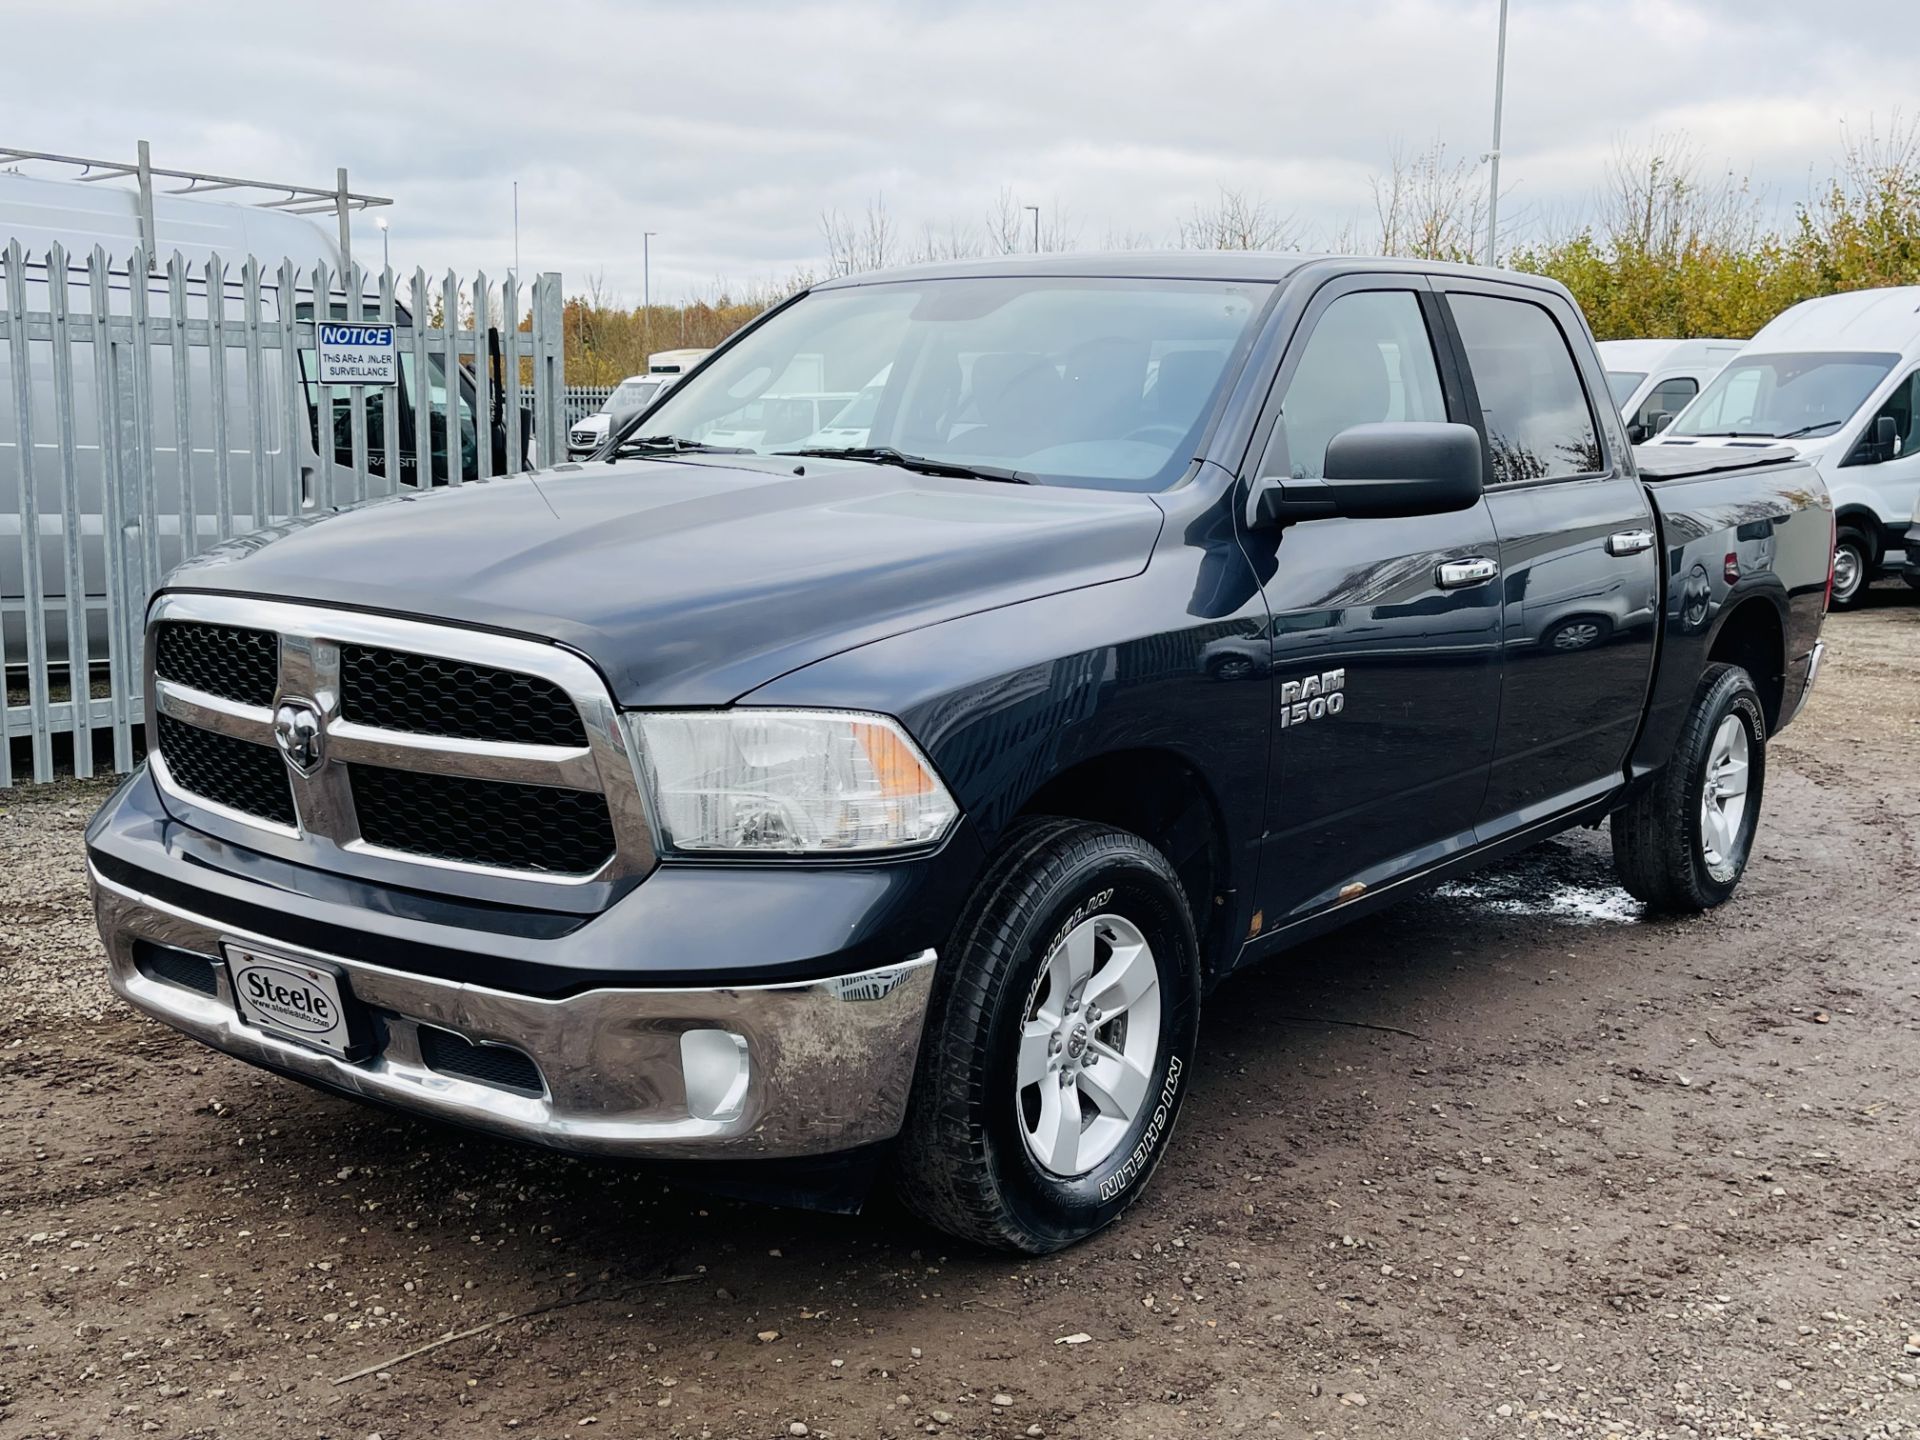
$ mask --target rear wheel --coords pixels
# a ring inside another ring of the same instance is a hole
[[[897,1152],[897,1186],[907,1207],[947,1233],[994,1248],[1041,1254],[1080,1240],[1116,1218],[1140,1191],[1164,1150],[1190,1079],[1199,1008],[1198,951],[1184,891],[1165,856],[1142,839],[1110,827],[1063,819],[1038,819],[1014,827],[989,867],[940,965],[908,1117]]]
[[[1833,566],[1832,606],[1837,609],[1852,607],[1869,586],[1874,562],[1874,552],[1871,542],[1864,532],[1850,526],[1843,526],[1837,532]]]
[[[1765,780],[1766,724],[1764,708],[1747,672],[1736,665],[1713,664],[1704,673],[1677,747],[1657,780],[1612,816],[1612,842],[1617,873],[1627,891],[1658,910],[1695,913],[1725,902],[1737,886],[1747,864],[1758,819]]]

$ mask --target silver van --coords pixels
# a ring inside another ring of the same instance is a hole
[[[180,560],[218,541],[309,510],[326,497],[354,497],[349,389],[335,386],[322,406],[312,351],[300,354],[298,409],[290,403],[277,349],[267,349],[255,379],[239,348],[185,347],[187,385],[178,391],[169,337],[174,301],[165,263],[177,252],[187,264],[181,309],[190,320],[209,318],[208,263],[216,255],[223,269],[219,310],[227,322],[246,322],[242,267],[250,254],[261,264],[260,319],[275,327],[289,302],[299,320],[314,317],[311,291],[282,296],[278,271],[290,259],[308,284],[316,261],[338,272],[339,247],[327,227],[277,210],[155,194],[156,266],[143,280],[126,272],[141,232],[135,194],[107,186],[0,173],[0,311],[8,308],[5,246],[17,240],[22,250],[24,312],[44,315],[53,303],[46,256],[56,243],[66,251],[66,309],[70,317],[70,404],[56,408],[55,345],[36,335],[27,342],[41,593],[45,602],[48,661],[55,672],[67,669],[67,515],[78,519],[90,669],[107,655],[106,476],[111,458],[101,450],[102,380],[129,396],[132,375],[119,373],[89,344],[95,303],[88,261],[97,245],[109,256],[106,309],[114,317],[130,316],[135,286],[144,287],[151,339],[147,352],[154,580]],[[423,469],[416,445],[416,407],[431,406],[426,484],[448,481],[448,394],[454,397],[454,455],[465,476],[476,476],[481,433],[492,441],[493,474],[505,473],[504,426],[477,421],[474,378],[461,366],[449,388],[442,353],[430,355],[423,378],[403,338],[399,386],[365,390],[367,458],[374,494],[420,485]],[[0,343],[0,648],[10,675],[26,663],[26,573],[13,347]],[[72,494],[63,485],[63,408],[72,426]],[[386,477],[388,419],[394,420],[394,477]],[[329,318],[347,318],[344,298],[329,296]],[[130,515],[145,499],[123,480]],[[214,405],[215,382],[226,400],[222,416]],[[375,316],[374,301],[364,300],[362,319]]]

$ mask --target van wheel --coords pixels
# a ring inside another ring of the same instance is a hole
[[[1022,821],[1009,832],[969,903],[936,979],[908,1117],[896,1153],[896,1185],[905,1204],[925,1221],[954,1236],[993,1248],[1038,1255],[1075,1243],[1114,1220],[1138,1194],[1164,1151],[1191,1078],[1199,1010],[1198,946],[1184,891],[1168,860],[1144,839],[1110,827],[1056,817]]]
[[[1853,527],[1842,527],[1837,532],[1833,566],[1832,608],[1851,608],[1869,586],[1874,562],[1874,554],[1871,542],[1863,532]]]
[[[1731,896],[1747,866],[1763,796],[1766,754],[1766,720],[1763,705],[1747,672],[1736,665],[1711,664],[1704,673],[1676,749],[1656,781],[1612,815],[1612,844],[1617,875],[1627,891],[1656,910],[1687,913],[1718,906]]]

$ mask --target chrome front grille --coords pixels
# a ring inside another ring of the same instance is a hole
[[[256,629],[178,622],[156,625],[153,634],[155,672],[173,682],[220,698],[258,705],[271,705],[278,681],[278,639],[274,634]]]
[[[147,691],[156,781],[177,813],[200,829],[304,863],[395,883],[496,897],[500,881],[531,886],[582,885],[642,874],[654,864],[653,845],[626,742],[605,686],[588,661],[555,645],[382,616],[234,597],[181,594],[162,596],[153,609]]]
[[[297,823],[287,769],[275,745],[190,726],[163,712],[158,718],[156,742],[176,783],[233,811],[289,828]]]
[[[562,688],[548,680],[508,670],[447,660],[441,657],[358,645],[340,646],[341,714],[345,719],[376,727],[419,734],[578,748],[588,741],[575,705]]]

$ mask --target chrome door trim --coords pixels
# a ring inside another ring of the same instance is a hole
[[[1653,548],[1656,542],[1654,532],[1648,529],[1635,529],[1611,534],[1605,544],[1608,555],[1622,557],[1643,553]]]
[[[1499,575],[1499,563],[1490,557],[1476,556],[1442,562],[1436,568],[1436,585],[1442,589],[1460,589],[1486,583]]]

